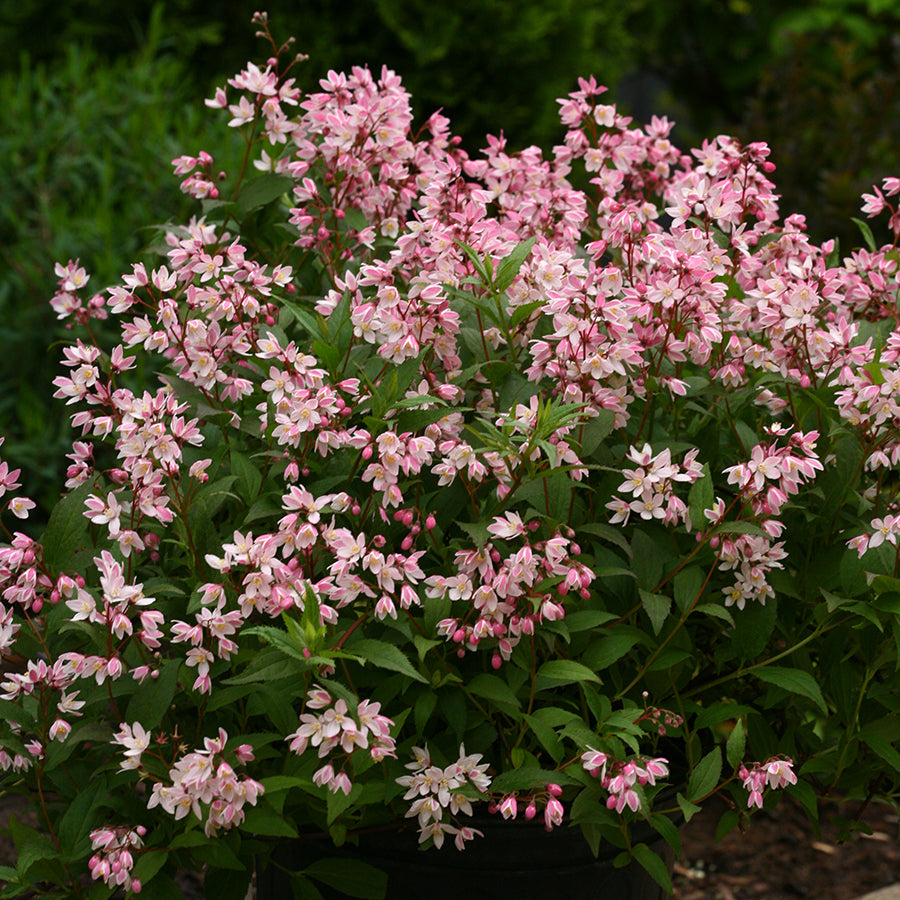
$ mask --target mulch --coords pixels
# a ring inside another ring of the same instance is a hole
[[[799,897],[820,900],[849,900],[900,881],[900,845],[897,815],[888,805],[869,804],[862,819],[873,829],[869,836],[856,831],[845,841],[839,842],[840,828],[835,822],[837,815],[851,820],[859,812],[860,804],[844,802],[820,813],[820,833],[817,837],[803,810],[787,796],[772,810],[756,811],[743,834],[737,828],[716,844],[716,829],[723,807],[714,804],[705,808],[682,829],[683,855],[676,863],[674,878],[677,900],[794,900]]]

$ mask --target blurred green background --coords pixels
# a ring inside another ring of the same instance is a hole
[[[297,70],[300,87],[313,90],[328,69],[387,64],[404,78],[419,122],[441,107],[472,155],[485,145],[484,136],[502,129],[514,150],[535,143],[547,149],[562,138],[555,99],[575,89],[577,76],[592,74],[611,88],[610,100],[642,122],[659,113],[676,120],[675,140],[684,150],[722,132],[771,144],[784,213],[804,212],[814,239],[838,237],[846,250],[855,243],[860,193],[882,177],[900,173],[900,0],[668,0],[361,0],[272,0],[267,7],[276,39],[293,35],[310,60]],[[62,402],[50,400],[64,328],[47,304],[54,288],[53,263],[79,257],[90,273],[95,291],[115,281],[153,238],[147,226],[189,216],[192,205],[179,191],[169,161],[177,155],[211,148],[225,170],[240,152],[239,137],[201,103],[230,75],[267,52],[249,22],[255,6],[242,0],[221,0],[215,5],[198,1],[20,0],[0,14],[0,239],[0,434],[8,435],[2,458],[27,466],[23,486],[46,514],[58,494],[70,435]]]

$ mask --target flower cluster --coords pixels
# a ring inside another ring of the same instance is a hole
[[[217,738],[204,738],[204,747],[187,754],[178,759],[169,771],[170,786],[160,782],[154,783],[147,805],[148,810],[158,805],[177,820],[191,813],[204,824],[204,831],[208,837],[220,830],[227,830],[240,825],[244,818],[243,804],[255,805],[264,792],[263,786],[251,778],[238,776],[224,751],[228,738],[227,733],[220,728]],[[246,764],[254,759],[252,748],[245,743],[231,750],[237,763]]]
[[[490,541],[480,548],[461,551],[456,554],[455,564],[458,574],[449,577],[433,576],[426,579],[426,593],[430,598],[448,599],[466,607],[465,613],[439,621],[436,633],[457,645],[457,654],[461,657],[480,648],[484,642],[493,649],[492,664],[495,669],[511,657],[512,651],[524,635],[533,635],[543,622],[563,619],[566,611],[559,597],[574,589],[587,596],[595,573],[568,554],[580,551],[570,540],[558,534],[546,541],[532,543],[527,538],[528,528],[516,513],[508,513],[487,525],[487,531],[502,540],[523,539],[523,546],[515,553],[504,558]],[[539,589],[548,579],[559,579],[556,595]]]
[[[143,838],[147,832],[146,827],[138,826],[133,829],[126,826],[106,826],[92,831],[90,835],[92,848],[95,852],[88,863],[92,879],[97,880],[102,879],[111,888],[121,887],[135,894],[141,893],[142,888],[141,881],[131,875],[136,861],[134,851],[143,848]]]
[[[323,686],[317,686],[307,695],[306,708],[322,712],[300,714],[298,729],[284,739],[290,741],[290,750],[299,756],[310,746],[317,749],[318,758],[322,759],[336,751],[330,760],[315,772],[313,782],[334,792],[341,791],[346,795],[350,794],[352,783],[347,770],[353,754],[358,750],[365,750],[373,760],[378,761],[394,755],[395,743],[389,732],[394,722],[380,714],[380,704],[365,700],[358,702],[355,717],[349,715],[347,703],[343,698],[335,699]]]
[[[561,786],[555,783],[547,783],[523,794],[518,792],[507,794],[498,802],[491,802],[488,806],[488,813],[499,813],[503,819],[516,819],[521,804],[525,802],[524,815],[525,819],[529,821],[536,817],[540,804],[544,809],[543,821],[545,829],[549,831],[562,824],[565,812],[563,804],[559,799],[563,792]]]
[[[668,761],[662,758],[618,760],[611,756],[589,746],[581,758],[583,769],[599,780],[602,787],[609,792],[606,806],[620,814],[628,807],[632,812],[638,812],[642,807],[642,799],[636,787],[655,786],[657,778],[666,778],[669,774]]]
[[[415,761],[404,766],[413,773],[396,778],[396,782],[407,789],[403,799],[413,801],[406,813],[406,817],[416,817],[419,825],[419,843],[432,840],[435,847],[441,848],[446,835],[452,835],[457,849],[464,850],[465,842],[483,834],[467,825],[461,825],[454,817],[461,815],[473,816],[472,800],[486,794],[491,784],[491,776],[487,774],[488,764],[480,764],[481,754],[468,754],[461,744],[457,761],[444,768],[432,764],[428,748],[413,747],[412,752]],[[445,820],[445,811],[450,818]]]
[[[763,791],[768,787],[772,789],[778,789],[797,783],[797,777],[793,770],[793,762],[790,758],[782,757],[768,759],[765,763],[752,763],[749,769],[744,764],[740,768],[738,774],[743,786],[749,793],[747,804],[748,808],[757,807],[761,809],[763,805]]]
[[[688,451],[681,463],[673,463],[668,447],[654,455],[649,444],[644,444],[642,448],[630,447],[626,458],[636,467],[621,470],[625,481],[617,487],[618,491],[633,498],[630,502],[619,498],[605,505],[614,512],[609,522],[626,524],[633,512],[645,520],[657,519],[668,525],[674,526],[683,524],[689,531],[692,525],[688,505],[674,493],[675,482],[692,484],[702,476],[702,466],[696,462],[697,451]]]

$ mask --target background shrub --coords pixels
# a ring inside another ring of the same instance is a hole
[[[785,0],[777,5],[735,0],[690,0],[663,4],[642,0],[461,0],[443,3],[432,0],[271,0],[267,6],[277,36],[296,35],[296,48],[311,58],[295,70],[300,87],[312,91],[326,70],[387,64],[401,75],[414,100],[418,122],[442,107],[468,150],[475,154],[502,121],[510,147],[551,146],[562,138],[553,100],[574,89],[578,75],[594,74],[622,110],[642,120],[665,112],[678,123],[672,137],[683,148],[721,131],[771,143],[785,210],[805,212],[815,240],[838,236],[845,248],[859,240],[849,217],[859,214],[859,193],[884,176],[900,173],[898,32],[900,0]],[[9,50],[0,64],[0,166],[0,385],[0,433],[7,434],[13,456],[26,455],[33,463],[26,489],[47,511],[58,487],[60,447],[69,442],[66,411],[49,397],[59,355],[51,343],[60,333],[47,303],[54,287],[53,262],[80,256],[97,291],[119,277],[115,260],[135,257],[154,237],[137,225],[182,217],[188,208],[171,173],[171,158],[203,149],[207,129],[218,127],[201,100],[263,50],[248,21],[254,9],[246,0],[221,0],[214,9],[198,0],[136,0],[115,6],[102,0],[24,0],[8,6],[0,23],[0,41]],[[216,161],[226,171],[242,152],[236,137],[233,159]]]

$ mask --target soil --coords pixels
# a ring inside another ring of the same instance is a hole
[[[872,834],[853,833],[847,841],[839,842],[839,826],[823,819],[819,836],[815,834],[801,809],[785,797],[774,810],[756,812],[743,834],[737,828],[717,844],[714,837],[721,810],[709,805],[682,830],[683,853],[674,866],[675,900],[795,900],[809,897],[818,900],[848,900],[900,881],[900,846],[897,815],[888,806],[868,806],[864,819],[872,829]],[[0,796],[0,865],[15,865],[15,849],[3,831],[11,814],[32,825],[19,797]],[[203,895],[199,877],[186,872],[179,882],[185,900],[200,900]],[[836,814],[853,819],[860,806],[846,803],[835,808]]]
[[[706,807],[685,826],[682,832],[683,852],[675,867],[674,880],[677,900],[794,900],[799,897],[820,900],[850,900],[900,881],[900,846],[897,814],[885,805],[869,805],[862,818],[872,830],[872,834],[852,833],[846,841],[839,842],[840,828],[834,822],[835,815],[851,819],[860,811],[860,804],[841,803],[827,815],[821,812],[820,835],[816,835],[803,810],[786,796],[772,811],[756,811],[743,834],[737,828],[716,844],[715,835],[722,808]]]

